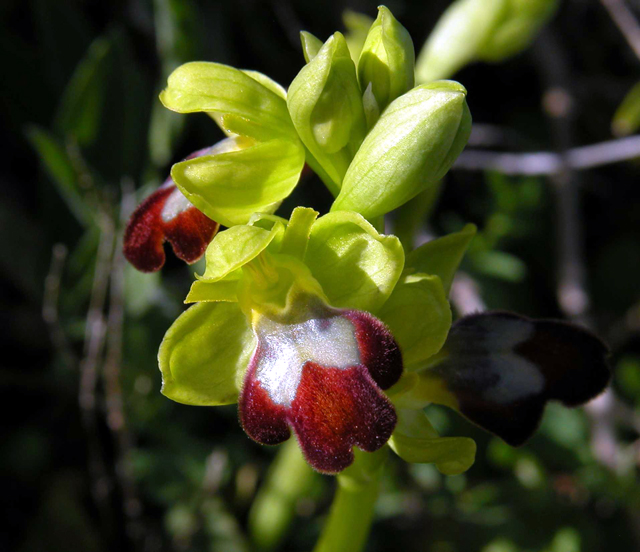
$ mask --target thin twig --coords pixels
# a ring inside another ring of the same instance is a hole
[[[97,434],[96,391],[98,380],[98,369],[105,343],[106,325],[103,312],[107,293],[114,242],[114,232],[113,223],[105,211],[99,214],[100,238],[97,255],[90,302],[86,320],[84,356],[80,363],[79,401],[84,428],[87,436],[92,495],[102,517],[104,526],[110,526],[112,521],[107,499],[112,486],[105,466],[103,448]]]
[[[636,56],[640,60],[640,27],[634,15],[622,0],[600,0],[623,35],[631,49],[633,50]]]
[[[571,149],[573,138],[573,99],[571,88],[570,64],[565,52],[553,34],[546,30],[542,34],[544,40],[539,42],[535,48],[539,69],[547,85],[545,107],[559,154],[560,166],[552,178],[557,194],[558,269],[557,286],[558,303],[567,318],[586,327],[594,327],[589,315],[590,303],[586,280],[586,271],[584,225],[581,217],[580,200],[580,182],[576,173],[575,150]],[[612,389],[608,390],[584,407],[591,423],[591,448],[594,455],[602,464],[615,471],[620,468],[618,444],[615,435],[613,408],[615,399]]]
[[[473,150],[467,150],[462,153],[454,165],[454,169],[465,170],[493,170],[510,175],[550,175],[557,174],[564,169],[575,170],[583,170],[640,157],[640,135],[607,141],[569,149],[562,154],[550,152],[507,153]]]
[[[68,253],[67,247],[64,244],[58,243],[53,246],[50,268],[45,280],[45,287],[42,314],[43,319],[48,327],[53,347],[58,353],[62,359],[63,365],[67,368],[71,368],[77,366],[78,360],[69,343],[59,318],[58,306],[61,283],[64,268]]]
[[[122,231],[119,230],[110,273],[110,297],[107,324],[107,349],[103,372],[107,425],[112,433],[116,444],[116,452],[115,473],[122,491],[123,509],[127,523],[127,535],[137,542],[142,536],[142,528],[139,521],[142,508],[131,469],[131,455],[133,448],[132,434],[128,431],[123,401],[121,378],[123,327],[124,321],[124,257],[122,251]],[[130,179],[122,179],[122,197],[120,213],[120,229],[122,229],[135,205],[134,187]]]

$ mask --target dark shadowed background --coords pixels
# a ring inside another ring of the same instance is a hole
[[[238,426],[235,406],[214,409],[183,406],[162,397],[155,355],[163,333],[180,311],[194,271],[171,256],[161,274],[142,275],[125,266],[117,246],[123,217],[166,177],[172,163],[222,137],[206,115],[178,116],[165,111],[156,98],[171,69],[188,60],[209,60],[262,71],[287,87],[304,62],[297,32],[307,30],[324,40],[342,25],[344,7],[375,17],[376,2],[134,0],[128,1],[4,0],[0,8],[2,160],[0,214],[0,304],[2,367],[0,374],[0,551],[250,551],[246,533],[248,509],[275,451],[252,443]],[[487,552],[587,552],[640,550],[640,166],[629,152],[626,161],[548,176],[506,175],[499,171],[453,169],[423,233],[423,239],[453,231],[472,221],[479,229],[453,296],[457,314],[483,306],[513,310],[534,317],[573,318],[594,328],[612,347],[613,391],[586,410],[548,409],[540,432],[528,445],[515,450],[442,409],[428,410],[441,433],[472,436],[479,443],[476,464],[464,475],[446,478],[430,465],[408,465],[394,457],[387,472],[368,551]],[[475,128],[467,150],[516,153],[561,152],[614,139],[610,121],[625,95],[640,78],[640,62],[599,0],[566,0],[531,48],[502,64],[473,64],[455,76],[466,86]],[[331,497],[333,480],[325,476],[297,507],[297,519],[281,550],[310,550]],[[388,5],[420,48],[448,1],[388,1]],[[329,207],[330,196],[311,178],[282,206],[283,217],[297,204]],[[640,19],[640,4],[628,0],[629,6]]]

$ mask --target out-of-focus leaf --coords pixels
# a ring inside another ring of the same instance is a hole
[[[55,127],[60,133],[72,135],[82,147],[95,141],[103,113],[103,105],[106,91],[105,84],[109,70],[111,44],[107,38],[99,37],[92,43],[84,57],[77,66],[71,79],[67,85],[61,99],[55,121]]]
[[[613,135],[624,136],[632,134],[640,128],[640,81],[628,92],[614,114],[611,126]]]
[[[27,128],[27,137],[35,150],[43,167],[57,188],[60,195],[79,222],[86,226],[91,225],[93,216],[90,207],[86,204],[79,186],[78,177],[65,149],[50,132],[34,125]]]

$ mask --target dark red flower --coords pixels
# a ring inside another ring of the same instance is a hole
[[[282,324],[265,318],[254,326],[258,340],[258,345],[248,368],[239,402],[240,420],[247,434],[259,443],[273,445],[288,440],[292,429],[309,464],[322,473],[338,473],[353,462],[353,445],[367,452],[376,451],[384,445],[392,434],[397,420],[394,408],[382,391],[397,382],[402,372],[402,359],[398,345],[387,328],[369,313],[325,308],[315,310],[313,317],[294,324]]]
[[[158,270],[164,265],[165,255],[163,244],[166,240],[170,243],[176,256],[190,264],[200,259],[219,228],[219,224],[209,218],[191,204],[169,177],[164,184],[143,201],[134,212],[130,219],[124,234],[124,255],[133,266],[143,272],[153,272]],[[190,155],[187,159],[206,155],[212,148],[207,148]]]

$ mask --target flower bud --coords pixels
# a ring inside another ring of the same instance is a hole
[[[381,112],[393,100],[412,88],[414,84],[414,68],[415,54],[412,40],[408,32],[394,17],[386,7],[380,6],[378,16],[369,31],[358,62],[358,77],[361,89],[365,91],[371,83],[373,93]]]
[[[554,13],[558,5],[558,0],[510,0],[507,15],[491,35],[489,40],[484,43],[477,52],[478,60],[493,62],[501,61],[518,53],[526,48],[535,38],[540,29]]]
[[[467,64],[476,60],[491,61],[500,61],[516,54],[525,48],[532,42],[541,26],[550,18],[558,4],[557,0],[457,0],[445,11],[419,54],[416,64],[416,81],[420,83],[452,77],[455,73]]]
[[[366,125],[360,90],[357,81],[355,67],[343,36],[339,32],[331,36],[308,64],[303,68],[292,82],[287,95],[287,105],[294,125],[302,141],[313,157],[326,173],[337,191],[348,166],[366,134]]]
[[[471,130],[471,117],[466,101],[466,89],[458,83],[451,81],[440,81],[417,87],[390,104],[366,138],[346,173],[341,190],[332,207],[332,211],[355,210],[368,219],[382,215],[398,207],[422,191],[434,185],[449,169],[466,144]]]

